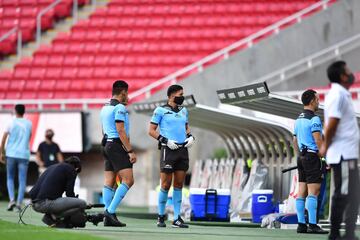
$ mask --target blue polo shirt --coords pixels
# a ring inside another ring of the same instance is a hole
[[[115,99],[111,99],[109,103],[102,107],[102,109],[100,115],[102,125],[103,133],[107,135],[107,138],[119,138],[119,135],[116,128],[116,122],[124,122],[125,129],[127,137],[129,138],[129,121],[128,112],[125,106]]]
[[[7,131],[9,135],[6,147],[6,157],[18,158],[25,159],[29,159],[30,157],[30,142],[32,126],[32,122],[29,120],[22,118],[15,118],[8,127]]]
[[[180,144],[185,142],[186,137],[186,124],[188,124],[188,110],[184,107],[178,107],[175,109],[168,105],[164,105],[155,109],[153,115],[151,119],[151,123],[158,125],[160,130],[160,134],[170,140],[174,140],[175,142]]]
[[[300,151],[304,149],[306,147],[311,150],[315,151],[319,150],[314,139],[312,134],[315,132],[322,132],[322,124],[319,116],[315,115],[311,110],[304,110],[304,112],[300,114],[296,121],[295,122],[295,127],[294,134],[297,138],[298,146]]]

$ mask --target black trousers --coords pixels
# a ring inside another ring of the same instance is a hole
[[[360,196],[360,192],[359,188],[360,184],[359,177],[357,162],[357,159],[347,160],[341,159],[340,164],[331,164],[332,172],[335,185],[334,193],[332,197],[331,212],[331,226],[330,239],[334,239],[340,235],[340,226],[343,220],[344,215],[345,216],[346,232],[346,239],[350,239],[354,238],[356,223],[358,212]]]

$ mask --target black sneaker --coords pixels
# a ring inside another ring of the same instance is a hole
[[[124,227],[127,225],[125,223],[121,223],[117,218],[115,213],[112,214],[110,213],[106,210],[104,212],[104,226],[122,227]]]
[[[330,232],[323,229],[319,226],[315,224],[309,224],[309,225],[307,233],[314,234],[327,234]]]
[[[7,211],[14,211],[12,210],[16,207],[16,203],[14,201],[10,201],[7,208]]]
[[[92,223],[96,226],[97,226],[99,222],[103,222],[104,220],[104,214],[102,213],[98,213],[100,214],[88,215],[87,217],[87,221],[91,222]]]
[[[307,233],[308,228],[306,224],[300,223],[298,223],[297,232],[298,233]]]
[[[56,219],[52,219],[54,218],[50,215],[52,214],[45,214],[42,219],[42,222],[51,227],[55,225],[56,225]]]
[[[157,224],[158,227],[166,227],[165,220],[165,215],[158,215],[158,219]]]
[[[179,215],[178,219],[173,221],[172,226],[172,227],[177,228],[188,228],[190,227],[186,224],[184,222]]]

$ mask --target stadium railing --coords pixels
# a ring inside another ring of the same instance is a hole
[[[56,7],[62,0],[56,0],[45,8],[40,11],[36,18],[36,41],[37,47],[39,47],[41,42],[41,20],[42,16],[52,9]],[[74,0],[74,4],[75,6],[75,1],[77,5],[77,0]]]
[[[139,99],[143,97],[148,98],[151,96],[155,89],[159,89],[159,87],[164,86],[170,83],[172,84],[177,82],[177,80],[186,75],[195,71],[202,72],[205,65],[207,66],[223,59],[229,58],[230,54],[242,49],[244,46],[251,47],[256,40],[273,33],[278,34],[281,28],[290,24],[293,22],[301,23],[302,19],[307,15],[311,14],[311,13],[320,9],[326,10],[329,3],[333,2],[333,0],[322,0],[298,12],[263,29],[216,52],[200,60],[165,77],[157,81],[150,84],[149,85],[130,94],[130,99]],[[18,103],[37,105],[41,110],[43,105],[49,105],[56,104],[61,105],[61,109],[66,109],[66,104],[79,104],[83,105],[83,109],[87,109],[89,104],[103,104],[107,99],[56,99],[52,100],[48,99],[39,99],[35,100],[0,100],[0,110],[3,105],[12,105]],[[92,3],[96,3],[96,1],[92,1]]]
[[[294,77],[309,70],[310,69],[325,63],[330,60],[334,59],[359,47],[360,45],[360,34],[356,35],[338,43],[332,46],[322,50],[314,54],[308,56],[281,69],[275,71],[260,78],[252,82],[255,83],[264,82],[266,81],[269,87],[276,85],[292,77]]]
[[[16,51],[18,59],[22,58],[21,57],[22,45],[22,34],[20,29],[16,26],[15,26],[2,36],[0,36],[0,44],[4,41],[10,37],[14,34],[17,34],[17,46]]]

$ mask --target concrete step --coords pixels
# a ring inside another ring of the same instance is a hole
[[[55,23],[54,28],[47,31],[42,34],[41,42],[39,46],[36,43],[36,41],[25,44],[22,49],[22,55],[20,59],[15,55],[11,55],[5,59],[0,62],[0,70],[7,69],[12,69],[23,58],[32,56],[34,52],[38,49],[40,45],[45,44],[50,44],[55,37],[61,32],[69,32],[76,21],[73,17],[69,17],[65,19]],[[90,15],[98,8],[104,7],[110,0],[96,0],[96,3],[87,5],[81,8],[79,8],[78,12],[77,21],[89,18]]]

